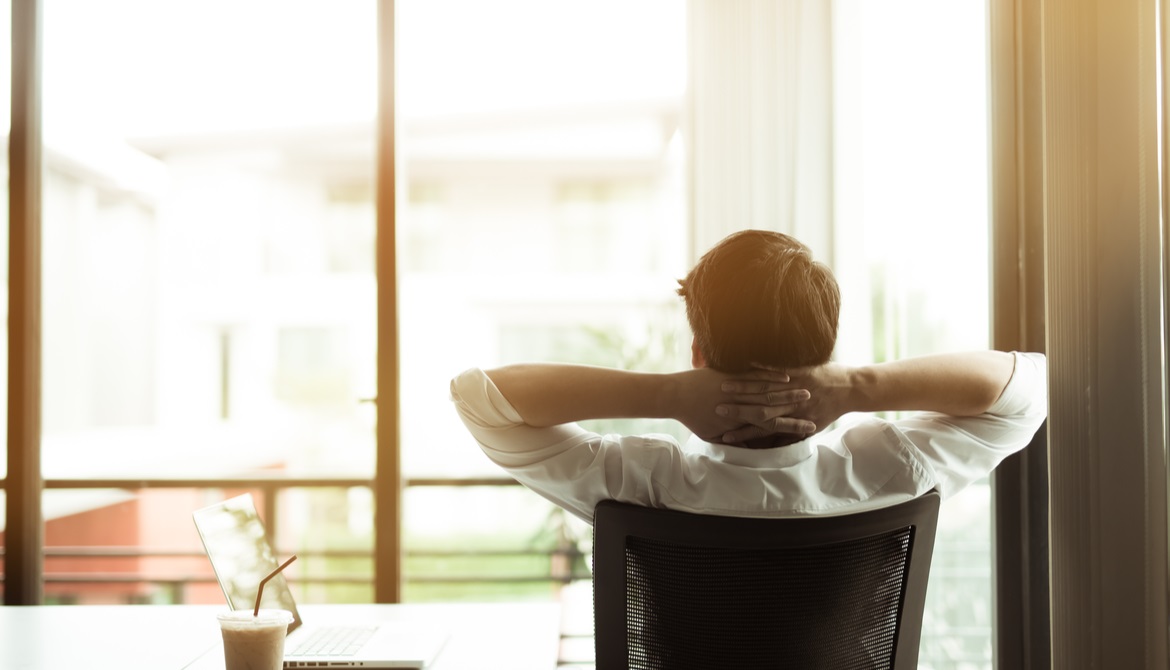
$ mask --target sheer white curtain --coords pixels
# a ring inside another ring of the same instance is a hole
[[[747,228],[775,230],[793,235],[813,248],[815,258],[832,266],[845,295],[868,296],[873,283],[864,258],[861,172],[861,0],[689,0],[689,87],[686,101],[690,180],[691,262],[728,233]],[[870,300],[849,301],[841,315],[841,331],[858,337],[839,339],[837,356],[849,360],[867,360],[873,351],[868,338],[873,319]]]
[[[747,228],[770,229],[792,234],[811,246],[819,259],[832,264],[833,174],[833,130],[832,3],[819,0],[689,0],[690,89],[688,99],[688,126],[691,154],[692,253],[698,255],[730,232]]]

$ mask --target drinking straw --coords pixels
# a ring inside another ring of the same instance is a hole
[[[253,617],[257,617],[260,606],[262,592],[265,584],[267,582],[274,577],[295,560],[296,560],[297,556],[293,554],[291,557],[264,578],[260,581],[254,609]]]

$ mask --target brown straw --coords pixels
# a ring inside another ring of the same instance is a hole
[[[262,592],[265,584],[279,573],[295,560],[296,560],[297,556],[293,554],[291,557],[260,581],[253,614],[254,618],[258,616],[260,605]]]

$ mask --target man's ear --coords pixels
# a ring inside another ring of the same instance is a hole
[[[697,369],[707,367],[707,363],[703,355],[698,346],[696,339],[692,337],[692,343],[691,347],[692,355],[692,366]]]

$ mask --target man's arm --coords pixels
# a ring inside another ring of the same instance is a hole
[[[727,442],[736,442],[766,434],[784,431],[775,420],[772,395],[797,387],[809,390],[812,396],[794,412],[790,407],[784,410],[783,425],[789,425],[794,418],[812,421],[820,431],[846,413],[886,411],[932,411],[958,416],[976,416],[991,408],[1011,379],[1015,360],[1012,354],[995,351],[931,355],[878,364],[854,367],[831,363],[820,366],[783,371],[766,370],[729,380],[723,384],[730,401],[720,405],[718,411],[730,419],[751,425],[725,433],[721,438]]]
[[[612,418],[665,418],[669,416],[667,409],[668,383],[663,375],[589,366],[563,364],[525,363],[488,370],[484,372],[529,426],[545,427],[589,419]]]
[[[485,371],[487,376],[528,426],[545,427],[590,419],[613,418],[667,418],[679,421],[699,437],[717,439],[725,433],[743,426],[745,421],[716,414],[715,406],[725,400],[723,384],[730,376],[707,368],[666,374],[637,372],[592,366],[541,363],[512,365]],[[768,410],[770,424],[777,427],[779,432],[796,433],[812,432],[813,426],[809,421],[785,418],[784,413],[793,411],[797,403],[809,398],[808,392],[788,384],[787,388],[770,390]],[[784,373],[773,373],[772,379],[785,379]]]

